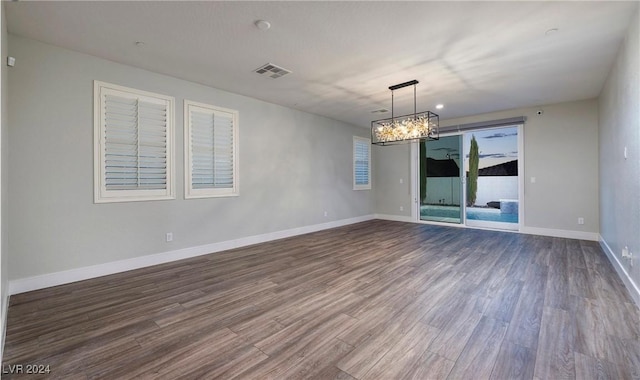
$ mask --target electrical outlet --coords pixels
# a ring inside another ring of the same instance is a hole
[[[166,234],[166,242],[171,242],[173,239],[173,233],[169,232],[167,233]]]
[[[404,211],[404,207],[402,206],[399,207],[400,211]]]
[[[622,257],[625,258],[630,258],[630,255],[629,250],[627,246],[625,246],[622,250]]]
[[[629,265],[632,267],[633,265],[633,255],[631,251],[629,250],[628,246],[625,246],[622,250],[622,257],[628,260]]]
[[[584,225],[584,218],[580,217],[578,219],[578,224],[580,225]]]
[[[324,217],[328,217],[328,212],[326,211],[324,211]]]

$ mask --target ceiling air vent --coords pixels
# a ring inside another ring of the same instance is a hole
[[[257,73],[263,75],[267,75],[273,79],[276,79],[291,73],[291,71],[278,66],[271,63],[268,63],[259,68],[254,71]]]
[[[385,113],[389,112],[389,110],[385,108],[379,108],[381,109],[376,109],[371,111],[371,113],[375,114],[380,113]]]

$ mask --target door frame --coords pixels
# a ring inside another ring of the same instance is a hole
[[[518,219],[517,229],[505,229],[501,228],[502,223],[485,222],[481,224],[471,225],[467,225],[466,212],[466,189],[467,183],[465,173],[464,160],[461,166],[461,188],[462,193],[461,197],[462,217],[461,224],[421,220],[420,215],[419,188],[420,184],[419,155],[419,141],[415,141],[411,142],[410,151],[411,200],[413,204],[411,208],[411,217],[412,221],[424,224],[431,224],[455,227],[499,230],[506,231],[519,232],[523,230],[524,226],[525,209],[524,205],[525,195],[525,182],[524,161],[525,157],[524,146],[524,123],[516,123],[516,124],[478,129],[476,130],[487,130],[511,127],[518,127],[518,136],[517,140],[518,148]],[[462,130],[443,133],[440,136],[464,135],[467,131]],[[462,146],[461,151],[465,152],[464,138],[462,138]]]

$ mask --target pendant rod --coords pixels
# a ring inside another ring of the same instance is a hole
[[[389,89],[393,91],[394,90],[409,86],[418,84],[420,82],[417,80],[410,80],[412,81],[405,82],[403,83],[390,86]]]
[[[392,115],[392,120],[391,120],[393,124],[394,118],[394,94],[392,89],[392,111],[391,109]]]
[[[416,84],[414,84],[414,119],[416,119],[417,110],[416,95]]]

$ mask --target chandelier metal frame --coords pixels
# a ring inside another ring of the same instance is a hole
[[[416,84],[420,83],[416,80],[412,80],[406,82],[390,86],[392,102],[391,113],[391,118],[380,119],[371,122],[371,140],[373,145],[390,145],[404,143],[413,141],[432,140],[439,140],[439,116],[431,111],[417,112]],[[394,91],[412,85],[414,90],[414,113],[396,117],[394,114]]]

